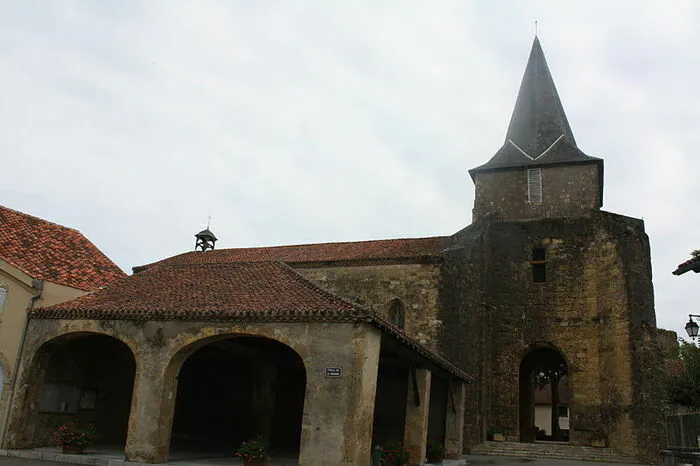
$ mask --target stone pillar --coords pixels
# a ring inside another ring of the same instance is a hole
[[[445,457],[449,459],[457,459],[461,458],[463,449],[463,438],[466,395],[466,384],[461,381],[454,380],[450,382],[447,412],[445,444]]]
[[[167,373],[157,354],[140,354],[136,356],[139,363],[135,377],[125,453],[126,461],[149,463],[162,463],[167,462],[169,453],[171,429],[173,420],[177,381],[176,374]]]
[[[19,377],[14,391],[11,406],[8,399],[6,409],[10,410],[8,422],[6,426],[5,444],[1,447],[11,449],[24,449],[34,447],[34,436],[37,423],[40,393],[43,388],[46,372],[50,359],[53,354],[52,345],[43,345],[39,348],[32,348],[28,344],[20,365],[16,370],[15,377]]]
[[[315,325],[315,333],[324,337],[312,340],[309,352],[312,356],[304,359],[307,372],[307,382],[302,427],[299,466],[337,465],[342,466],[370,466],[371,460],[372,432],[381,336],[380,331],[367,324],[334,324]]]
[[[424,369],[412,369],[408,380],[409,386],[406,409],[404,441],[404,447],[410,451],[409,466],[423,466],[425,463],[429,414],[430,393],[431,381],[431,371]]]

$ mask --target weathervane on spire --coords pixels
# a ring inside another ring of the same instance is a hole
[[[538,21],[536,18],[534,21],[535,35],[536,38],[538,35]]]

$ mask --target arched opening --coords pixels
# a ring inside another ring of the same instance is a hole
[[[398,299],[395,299],[390,302],[388,315],[388,319],[390,323],[397,327],[401,329],[405,329],[405,308],[402,302]]]
[[[561,353],[554,349],[547,347],[540,347],[532,350],[524,358],[520,367],[520,391],[519,395],[520,413],[520,440],[524,442],[543,441],[569,441],[569,408],[571,397],[571,392],[568,377],[569,370],[567,362]]]
[[[126,441],[135,373],[135,360],[132,352],[126,344],[108,335],[79,333],[63,336],[48,342],[41,346],[33,362],[30,376],[39,386],[30,386],[25,405],[25,425],[27,438],[31,446],[50,445],[50,431],[60,424],[72,421],[80,426],[93,426],[97,436],[97,444],[101,447],[123,449]]]
[[[242,442],[260,436],[266,444],[271,456],[276,459],[297,459],[300,447],[302,418],[306,385],[306,374],[303,361],[296,352],[284,344],[271,339],[247,336],[235,336],[210,343],[198,349],[187,358],[180,369],[171,438],[170,460],[184,457],[231,457]]]

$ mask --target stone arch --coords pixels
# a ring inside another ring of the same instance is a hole
[[[560,428],[559,412],[561,387],[560,383],[570,372],[570,364],[562,351],[552,344],[543,342],[531,345],[522,356],[519,371],[519,399],[520,441],[531,442],[535,440],[568,440],[568,424],[565,431]],[[544,428],[536,424],[538,404],[548,412],[549,420],[540,418],[539,422],[546,424]],[[546,404],[547,399],[550,404],[547,408]]]
[[[401,329],[405,329],[405,306],[401,300],[397,298],[393,298],[388,304],[388,311],[387,315],[388,317],[388,321],[395,326]]]
[[[17,448],[25,448],[47,443],[49,431],[54,425],[71,420],[76,422],[94,425],[101,439],[107,443],[125,443],[136,369],[136,358],[131,346],[118,337],[97,331],[75,331],[45,337],[33,343],[34,352],[24,357],[23,378],[24,392],[18,419],[12,430],[11,445]]]
[[[298,455],[301,443],[301,424],[306,395],[307,367],[305,360],[288,340],[279,334],[274,335],[245,331],[206,336],[179,347],[170,360],[165,371],[165,392],[169,395],[162,398],[161,408],[167,427],[159,435],[167,451],[196,448],[213,454],[237,446],[239,442],[259,434],[266,438],[274,454]],[[252,413],[242,417],[245,421],[235,419],[237,415],[248,410]],[[216,437],[223,434],[226,438],[220,440]],[[217,375],[209,378],[208,373]]]

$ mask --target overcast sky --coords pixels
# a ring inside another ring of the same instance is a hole
[[[697,201],[700,196],[700,1],[584,1],[468,1],[159,1],[61,2],[4,0],[0,6],[0,204],[79,229],[124,269],[193,249],[195,233],[205,227],[209,214],[221,248],[303,243],[449,235],[470,223],[474,189],[467,170],[486,162],[502,144],[538,20],[539,37],[580,149],[605,160],[604,210],[644,218],[651,241],[658,325],[681,332],[689,313],[700,313],[700,275],[671,276],[671,271],[700,245]]]

